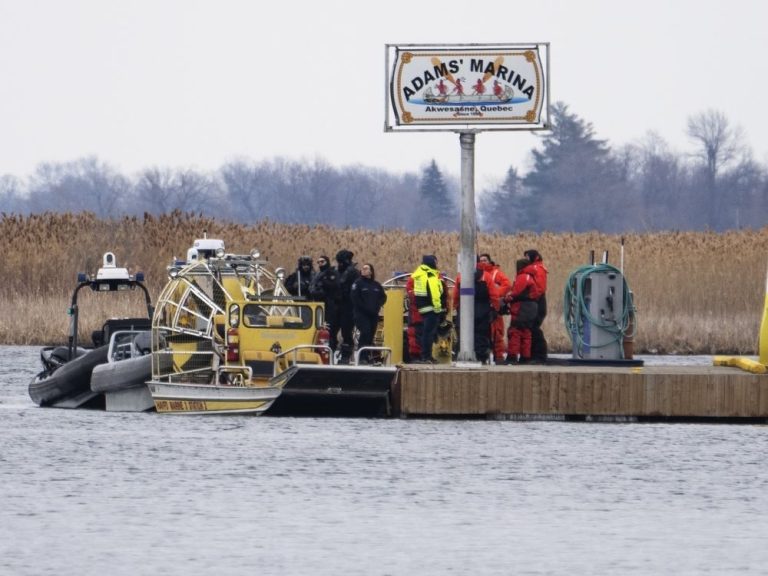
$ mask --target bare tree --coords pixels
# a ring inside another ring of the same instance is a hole
[[[215,213],[219,204],[220,194],[215,182],[211,177],[191,170],[174,170],[156,167],[147,169],[140,173],[138,181],[135,187],[135,192],[140,205],[138,209],[144,209],[154,213],[166,213],[177,209],[183,212],[190,212]]]
[[[124,207],[124,200],[130,192],[130,182],[108,165],[93,156],[66,163],[43,163],[38,166],[31,178],[30,189],[30,206],[33,211],[66,211],[79,212],[84,210],[91,211],[102,217],[113,217],[120,213]]]
[[[713,228],[717,227],[723,203],[722,193],[718,190],[717,181],[719,174],[723,169],[741,159],[747,151],[743,138],[743,132],[740,127],[733,127],[722,112],[711,109],[688,118],[687,127],[687,135],[701,147],[696,154],[704,163],[704,181],[708,196],[705,201],[709,207],[708,225]]]
[[[696,155],[706,163],[708,181],[714,185],[719,171],[738,159],[744,153],[743,132],[740,127],[733,127],[722,112],[711,109],[688,118],[687,125],[687,135],[701,146]]]
[[[22,213],[28,210],[26,197],[22,190],[22,184],[20,180],[14,176],[7,174],[0,177],[0,213]]]
[[[276,189],[278,182],[274,164],[268,161],[257,162],[245,159],[238,159],[223,166],[219,171],[224,187],[224,192],[228,199],[228,205],[232,207],[230,216],[234,220],[248,222],[252,222],[267,218],[275,219],[277,213],[275,207],[281,200]]]

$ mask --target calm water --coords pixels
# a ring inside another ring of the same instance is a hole
[[[747,425],[624,424],[417,420],[313,419],[254,417],[186,417],[40,409],[27,398],[27,381],[38,370],[37,347],[0,347],[0,575],[14,575],[269,574],[331,575],[492,574],[767,574],[768,566],[768,427]]]

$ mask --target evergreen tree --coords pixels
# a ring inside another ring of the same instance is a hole
[[[531,226],[523,217],[530,198],[515,167],[510,167],[503,182],[481,197],[479,203],[479,211],[482,228],[486,231],[494,231],[510,233],[522,230],[530,230]]]
[[[605,141],[595,138],[593,126],[568,111],[568,106],[559,101],[552,108],[552,131],[542,137],[542,149],[533,149],[534,169],[524,178],[524,183],[531,193],[525,216],[534,230],[571,231],[583,231],[597,229],[609,231],[613,228],[619,228],[617,220],[621,190],[620,172]]]
[[[419,192],[422,208],[418,212],[418,217],[421,224],[420,228],[430,228],[444,230],[455,229],[457,226],[456,209],[443,176],[434,159],[424,169],[419,187]]]

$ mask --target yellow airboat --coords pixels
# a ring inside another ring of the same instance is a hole
[[[391,414],[391,389],[396,373],[396,364],[402,362],[403,320],[403,290],[390,290],[374,346],[358,349],[349,364],[338,364],[329,344],[323,304],[289,294],[283,285],[284,269],[271,270],[256,250],[246,255],[226,254],[223,241],[204,238],[196,241],[185,262],[176,262],[169,269],[170,280],[158,298],[152,324],[152,378],[147,384],[158,412],[195,414],[210,413],[262,413],[269,409],[270,414],[359,415],[385,416]],[[361,353],[374,357],[373,363],[360,363]]]

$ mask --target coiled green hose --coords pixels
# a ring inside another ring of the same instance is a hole
[[[608,264],[591,264],[580,267],[570,274],[565,286],[563,302],[564,323],[572,342],[573,347],[580,357],[584,347],[597,348],[609,346],[618,343],[622,359],[624,359],[623,340],[634,337],[635,331],[635,311],[632,294],[623,275],[619,269]],[[588,277],[597,273],[614,273],[622,277],[623,289],[623,303],[621,317],[615,321],[606,322],[602,319],[591,314],[585,298],[584,287]],[[587,323],[613,335],[610,340],[600,345],[584,342],[584,330]]]

